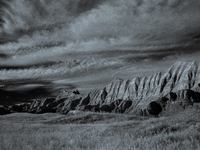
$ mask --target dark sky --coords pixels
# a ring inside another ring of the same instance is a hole
[[[166,62],[159,65],[157,69],[170,65],[179,60],[184,60],[189,61],[198,59],[199,54],[200,16],[200,0],[0,0],[0,68],[1,80],[8,79],[39,78],[49,76],[62,76],[68,74],[74,74],[78,72],[89,72],[94,69],[100,71],[106,68],[120,68],[126,66],[144,64],[142,65],[159,64],[155,62]]]

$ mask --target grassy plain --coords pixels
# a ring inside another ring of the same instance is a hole
[[[175,149],[188,150],[196,150],[200,149],[200,110],[197,108],[191,108],[172,116],[165,116],[158,118],[137,117],[137,116],[125,114],[117,114],[82,112],[76,112],[65,115],[47,113],[49,114],[36,114],[18,113],[0,116],[0,149],[3,150],[73,150],[81,149],[102,150],[161,150],[171,150]]]

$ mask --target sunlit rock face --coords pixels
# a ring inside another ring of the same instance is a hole
[[[72,110],[91,111],[97,112],[122,113],[129,113],[138,115],[147,116],[151,115],[156,116],[164,114],[172,114],[185,109],[189,107],[199,107],[200,97],[200,85],[199,87],[200,79],[199,64],[196,62],[192,62],[188,63],[184,62],[177,62],[164,72],[157,73],[154,75],[147,77],[137,77],[131,80],[115,79],[109,84],[103,88],[95,89],[88,93],[89,94],[85,97],[77,90],[70,92],[63,91],[55,98],[47,98],[40,100],[36,100],[28,107],[25,105],[20,106],[20,110],[26,110],[31,113],[38,113],[55,112],[65,114]],[[14,105],[8,108],[9,112],[14,112],[18,110],[19,106]],[[2,114],[7,109],[1,108]]]
[[[127,108],[126,112],[132,112],[135,108],[146,109],[149,103],[158,99],[161,97],[165,97],[171,101],[188,99],[188,100],[193,102],[196,101],[198,102],[200,98],[198,95],[199,89],[200,78],[199,65],[197,62],[192,62],[188,63],[184,62],[177,62],[164,72],[156,73],[155,75],[147,77],[137,77],[131,80],[126,80],[118,79],[114,80],[103,89],[101,91],[100,89],[91,91],[88,96],[90,100],[89,104],[93,105],[96,104],[103,105],[107,105],[118,100],[122,100],[118,107],[122,103],[128,101],[132,101],[132,105]],[[166,103],[162,101],[161,103]]]
[[[177,62],[164,72],[156,73],[155,75],[147,77],[137,77],[131,80],[126,80],[118,79],[114,80],[103,89],[101,90],[93,90],[90,94],[92,98],[90,99],[95,99],[95,101],[99,101],[99,99],[103,100],[106,103],[108,103],[118,99],[135,101],[144,99],[155,96],[164,96],[170,92],[175,92],[186,89],[190,89],[196,91],[200,90],[199,89],[200,75],[198,63],[194,62],[189,63],[183,62]],[[107,94],[106,98],[101,98],[103,92]]]

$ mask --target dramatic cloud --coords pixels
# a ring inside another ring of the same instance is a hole
[[[0,71],[1,79],[44,78],[50,76],[61,76],[73,74],[75,72],[87,72],[89,75],[91,70],[99,72],[103,69],[110,67],[114,72],[108,72],[120,76],[130,76],[134,74],[138,75],[138,68],[132,68],[133,64],[139,66],[146,65],[148,69],[150,63],[156,65],[155,61],[162,61],[169,65],[167,61],[171,62],[179,59],[183,60],[190,53],[195,53],[199,51],[200,19],[200,0],[0,0],[0,67],[5,69]],[[152,69],[152,72],[164,67],[161,65]],[[48,63],[52,65],[45,67],[40,67]],[[8,69],[10,66],[18,69]],[[116,72],[115,68],[122,69]],[[35,68],[30,68],[34,66],[38,66]],[[128,71],[130,75],[126,75]]]
[[[11,36],[13,38],[29,39],[34,44],[42,45],[43,44],[48,44],[51,42],[63,42],[67,44],[75,40],[82,40],[101,39],[108,40],[114,38],[122,39],[125,38],[129,38],[129,42],[135,44],[146,42],[157,42],[174,43],[178,41],[186,39],[190,34],[199,33],[200,13],[199,7],[200,1],[198,0],[151,0],[93,0],[53,0],[49,1],[43,0],[34,0],[30,1],[26,0],[12,0],[6,1],[2,0],[1,12],[3,12],[1,17],[2,23],[0,31],[1,35]],[[28,35],[28,37],[20,37],[24,35]]]

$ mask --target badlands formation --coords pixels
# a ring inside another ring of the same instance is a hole
[[[154,116],[169,115],[185,109],[189,107],[200,107],[200,64],[197,62],[177,62],[164,72],[160,72],[148,77],[137,77],[131,80],[116,79],[114,80],[104,88],[95,89],[88,93],[87,97],[83,97],[81,93],[77,90],[71,93],[64,91],[55,98],[50,98],[40,99],[35,100],[31,103],[24,104],[18,104],[10,106],[0,106],[0,114],[5,114],[15,112],[43,113],[50,112],[66,114],[70,111],[76,110],[81,111],[87,111],[117,113],[126,113],[144,116]]]

